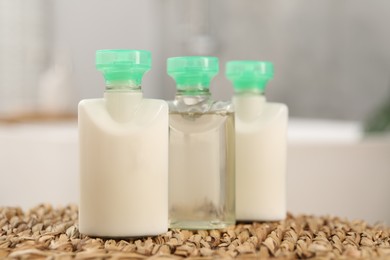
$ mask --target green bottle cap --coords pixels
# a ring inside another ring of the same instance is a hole
[[[149,51],[139,50],[98,50],[96,53],[96,66],[97,70],[101,71],[103,74],[107,83],[111,82],[120,81],[133,81],[135,85],[140,86],[144,73],[151,69],[151,54]]]
[[[259,92],[264,92],[265,87],[268,81],[273,78],[274,71],[273,64],[269,62],[257,61],[229,61],[226,66],[226,76],[232,83],[235,90],[236,91],[252,90],[253,89],[261,91]]]
[[[196,92],[196,90],[208,90],[210,83],[211,79],[219,72],[219,63],[218,58],[214,57],[196,56],[192,56],[188,57],[175,57],[167,59],[167,73],[176,81],[177,87],[180,90],[192,92]]]

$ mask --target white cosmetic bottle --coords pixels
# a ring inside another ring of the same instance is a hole
[[[267,102],[263,94],[265,86],[273,76],[273,64],[268,62],[246,61],[232,61],[227,63],[226,70],[226,76],[233,84],[235,93],[233,99],[236,118],[235,122],[236,132],[236,219],[243,221],[272,221],[284,219],[286,215],[286,159],[288,108],[284,104],[272,103]]]
[[[79,115],[80,183],[79,226],[80,232],[91,236],[112,237],[130,237],[162,234],[168,230],[168,107],[165,101],[143,98],[141,87],[142,76],[151,68],[151,56],[149,51],[127,50],[101,50],[96,53],[96,68],[104,73],[106,84],[106,90],[102,99],[95,99],[83,100],[79,103]]]

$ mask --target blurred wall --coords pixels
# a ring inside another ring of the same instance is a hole
[[[55,42],[54,49],[70,56],[73,65],[74,99],[75,106],[80,99],[102,97],[104,89],[104,80],[102,76],[95,68],[95,51],[101,49],[143,49],[151,51],[153,60],[152,70],[145,75],[144,82],[144,92],[147,97],[163,97],[163,91],[161,87],[161,71],[156,64],[161,63],[162,47],[160,41],[162,30],[160,19],[159,1],[140,0],[132,1],[119,0],[105,1],[97,1],[89,0],[81,1],[71,0],[65,1],[55,0]]]
[[[390,41],[390,2],[378,0],[367,2],[363,0],[348,0],[344,1],[330,0],[309,1],[299,0],[292,2],[277,0],[273,1],[257,0],[238,1],[228,0],[168,0],[158,1],[146,0],[78,1],[74,0],[64,1],[57,0],[52,3],[51,25],[53,42],[49,48],[52,54],[52,60],[56,60],[56,56],[69,55],[73,80],[72,85],[68,86],[72,94],[71,106],[76,110],[78,100],[86,98],[101,97],[104,89],[103,77],[94,68],[94,54],[97,49],[114,48],[147,49],[153,52],[153,68],[145,77],[143,88],[146,96],[169,99],[173,98],[175,90],[174,83],[166,74],[165,59],[171,56],[188,55],[217,55],[221,62],[221,72],[212,83],[211,90],[217,99],[230,99],[232,92],[231,85],[223,76],[225,62],[234,59],[270,60],[275,64],[275,78],[269,85],[266,93],[269,100],[286,103],[289,107],[291,116],[355,120],[364,120],[390,93],[389,71]],[[6,86],[0,85],[3,94]]]
[[[376,0],[368,2],[361,0],[280,1],[251,0],[245,1],[223,0],[209,1],[205,0],[185,1],[167,0],[165,6],[164,42],[166,47],[163,51],[169,56],[194,54],[203,55],[213,54],[220,57],[222,73],[215,80],[212,87],[217,98],[228,99],[232,95],[231,85],[223,76],[224,63],[229,60],[239,59],[268,60],[275,64],[275,77],[266,90],[269,100],[287,103],[292,116],[301,117],[312,117],[353,120],[363,120],[374,109],[390,95],[390,20],[390,2]],[[165,84],[172,84],[168,78]],[[191,40],[197,44],[187,44]]]
[[[0,0],[0,117],[10,113],[26,110],[31,111],[37,106],[39,82],[41,74],[45,71],[49,62],[50,48],[52,44],[51,26],[52,16],[52,6],[50,2],[43,0],[26,1],[20,0]]]

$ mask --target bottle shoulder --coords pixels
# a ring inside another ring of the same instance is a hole
[[[259,106],[235,106],[236,127],[240,129],[243,128],[248,129],[252,129],[256,131],[259,127],[262,128],[276,124],[280,124],[284,125],[287,124],[288,118],[288,109],[285,104],[277,103],[267,102]]]
[[[83,107],[97,104],[104,102],[104,99],[102,98],[96,98],[92,99],[84,99],[79,101],[78,105],[79,107]]]
[[[94,99],[84,99],[79,102],[78,105],[79,108],[88,108],[92,109],[97,108],[105,108],[105,99],[103,98],[96,98]],[[168,104],[166,101],[159,99],[153,99],[143,98],[141,101],[141,108],[147,106],[151,106],[155,108],[160,110],[167,111],[168,109]]]
[[[144,104],[145,103],[149,103],[165,111],[168,111],[169,107],[168,108],[168,104],[165,100],[157,99],[143,99]]]
[[[288,111],[288,107],[287,105],[283,103],[273,102],[269,102],[265,103],[268,104],[268,105],[277,109],[284,110]]]
[[[165,101],[156,99],[143,99],[138,106],[133,109],[129,110],[124,109],[119,106],[115,108],[118,111],[110,111],[108,110],[104,99],[89,99],[80,101],[78,106],[79,116],[79,122],[85,120],[98,127],[99,128],[116,128],[125,130],[126,129],[128,130],[133,127],[137,128],[150,127],[156,124],[161,124],[160,122],[165,122],[163,124],[168,125],[168,105]],[[112,112],[116,112],[116,116],[113,116]],[[124,118],[118,122],[117,118]]]
[[[217,101],[210,98],[190,97],[184,97],[180,98],[176,98],[175,100],[168,101],[169,111],[171,113],[199,113],[203,114],[212,113],[233,113],[234,111],[233,106],[231,101]]]
[[[288,113],[288,109],[287,105],[286,105],[282,103],[267,102],[265,108],[270,111],[268,112],[271,113],[283,115],[287,115]]]

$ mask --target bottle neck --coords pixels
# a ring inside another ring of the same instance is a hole
[[[250,121],[254,120],[260,116],[264,109],[266,103],[266,99],[263,92],[256,90],[246,90],[244,91],[235,92],[233,99],[233,102],[235,110],[236,118],[242,121]]]
[[[205,86],[201,84],[193,85],[179,85],[179,83],[176,87],[177,89],[176,96],[209,96],[211,95],[208,87]]]
[[[114,81],[106,80],[106,87],[105,92],[141,92],[141,86],[140,84],[136,84],[134,81],[130,80],[116,80]]]
[[[195,87],[191,87],[187,86],[185,87],[177,86],[177,91],[175,97],[174,105],[174,109],[181,112],[185,112],[194,111],[202,113],[209,108],[211,100],[211,94],[208,88],[203,88],[205,87],[200,88],[199,86]]]
[[[175,97],[175,99],[188,98],[198,98],[207,99],[211,97],[211,93],[209,91],[205,92],[193,92],[181,91],[177,91]]]
[[[203,85],[187,86],[189,85],[177,85],[177,90],[175,98],[177,100],[187,100],[185,101],[193,100],[189,102],[192,103],[198,103],[210,98],[211,94],[208,87],[204,87]]]
[[[253,88],[239,89],[235,89],[234,95],[238,96],[242,95],[251,96],[251,95],[256,96],[264,96],[264,91],[254,87]]]
[[[131,81],[123,81],[107,82],[106,80],[106,89],[104,95],[105,104],[108,112],[113,119],[118,122],[127,122],[131,120],[136,112],[138,108],[141,103],[143,96],[140,85],[136,85]]]

